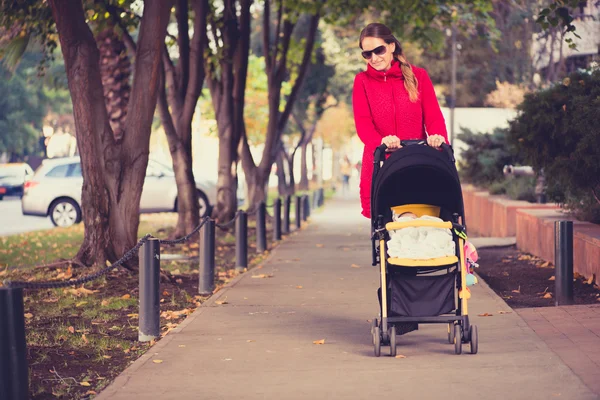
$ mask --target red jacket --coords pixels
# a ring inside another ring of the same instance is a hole
[[[373,154],[377,146],[381,144],[382,138],[389,135],[395,135],[402,140],[415,139],[425,139],[427,135],[439,134],[443,136],[448,144],[445,121],[438,103],[432,83],[425,69],[411,66],[418,82],[419,99],[415,102],[411,102],[407,91],[404,86],[404,78],[398,62],[394,60],[391,67],[387,72],[378,71],[368,65],[367,70],[359,73],[355,78],[353,90],[353,107],[355,123],[358,136],[365,145],[362,161],[362,166],[360,182],[360,195],[362,207],[362,213],[365,217],[370,218],[370,195],[373,166]]]

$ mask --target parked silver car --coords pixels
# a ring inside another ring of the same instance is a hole
[[[24,215],[49,216],[54,225],[62,227],[70,226],[81,221],[81,195],[83,181],[79,156],[66,158],[44,160],[42,164],[36,171],[32,179],[25,183],[24,194],[22,198],[22,211]],[[149,159],[144,186],[140,202],[140,213],[163,212],[173,212],[177,210],[177,189],[173,170],[168,166],[151,159]],[[216,199],[216,183],[211,181],[197,179],[196,185],[198,190],[199,203],[201,216],[207,215]]]

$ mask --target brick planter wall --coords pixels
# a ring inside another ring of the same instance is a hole
[[[517,211],[517,247],[521,250],[553,263],[555,255],[554,248],[554,222],[558,220],[572,220],[574,233],[573,243],[574,251],[574,271],[588,278],[595,274],[596,282],[599,282],[600,272],[600,225],[574,220],[560,210],[543,210],[521,209]]]

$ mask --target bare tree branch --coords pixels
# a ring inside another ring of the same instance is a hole
[[[270,4],[269,0],[264,1],[263,22],[263,51],[265,59],[267,76],[270,76],[272,70],[270,36]]]

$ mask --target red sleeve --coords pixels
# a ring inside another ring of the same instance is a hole
[[[443,136],[447,144],[448,142],[448,136],[445,121],[439,105],[433,85],[427,73],[424,69],[421,69],[419,84],[421,89],[423,117],[428,136],[429,135],[435,135],[435,134]]]
[[[377,147],[381,144],[382,137],[376,129],[374,125],[365,91],[363,80],[360,74],[355,77],[352,96],[353,110],[356,130],[359,137],[369,151],[373,153]]]

